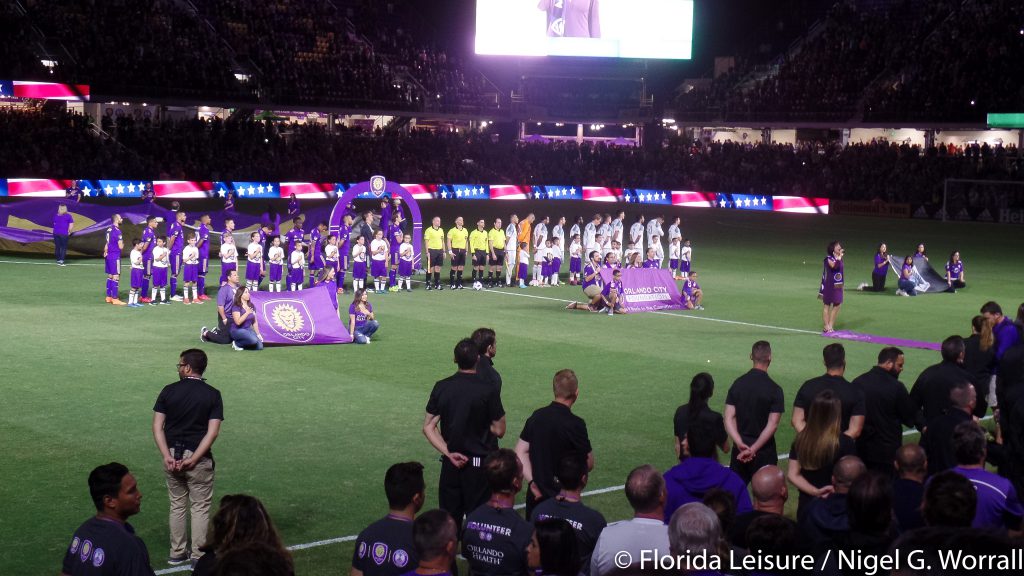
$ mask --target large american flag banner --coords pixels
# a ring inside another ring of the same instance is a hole
[[[50,99],[70,101],[89,101],[90,87],[86,85],[76,85],[48,82],[5,80],[0,80],[0,98],[19,98]]]

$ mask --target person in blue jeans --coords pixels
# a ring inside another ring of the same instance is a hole
[[[901,269],[901,273],[898,282],[899,289],[896,293],[902,296],[916,296],[916,284],[914,280],[914,265],[912,256],[907,256]]]
[[[370,343],[371,337],[379,328],[379,324],[375,319],[372,306],[368,301],[367,293],[365,289],[360,289],[355,292],[353,301],[349,308],[349,331],[352,335],[355,343],[362,344]]]
[[[232,318],[229,329],[232,340],[232,348],[237,351],[246,350],[263,350],[263,340],[255,314],[250,298],[249,290],[244,286],[239,286],[233,299]]]

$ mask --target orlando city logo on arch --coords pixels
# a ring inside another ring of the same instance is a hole
[[[303,343],[312,341],[316,332],[313,316],[307,307],[304,301],[296,299],[289,299],[285,300],[274,300],[264,303],[263,307],[264,317],[269,320],[270,328],[278,335],[292,342]]]
[[[376,175],[371,177],[369,181],[371,193],[376,197],[379,198],[383,196],[386,190],[386,180],[384,176]]]

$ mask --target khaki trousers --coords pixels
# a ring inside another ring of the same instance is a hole
[[[188,554],[195,560],[204,554],[198,549],[206,543],[213,495],[214,467],[212,459],[204,456],[193,469],[186,472],[165,472],[170,504],[169,520],[170,536],[170,557],[179,557]],[[190,510],[192,544],[191,553],[188,548],[188,535],[186,525],[186,509]],[[192,451],[185,450],[184,459],[192,456]]]

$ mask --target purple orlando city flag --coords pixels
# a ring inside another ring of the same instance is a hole
[[[678,310],[683,309],[680,292],[669,270],[661,269],[631,269],[622,269],[621,276],[624,293],[622,297],[625,309],[628,313],[666,310]],[[602,269],[601,273],[604,283],[612,280],[612,269]]]
[[[263,291],[251,293],[251,299],[265,344],[292,345],[337,344],[351,343],[353,339],[341,321],[328,293],[329,287],[325,285],[295,292],[272,293]]]

